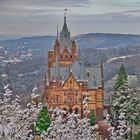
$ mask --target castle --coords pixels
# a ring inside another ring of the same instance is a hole
[[[73,112],[81,114],[82,117],[83,113],[83,99],[85,95],[85,93],[88,93],[89,99],[89,101],[88,106],[89,110],[93,111],[96,116],[98,119],[102,119],[103,115],[103,90],[104,92],[103,84],[103,76],[102,65],[96,66],[85,66],[85,65],[80,58],[80,52],[76,44],[75,40],[71,40],[70,33],[67,27],[66,16],[64,16],[64,23],[61,33],[60,31],[60,36],[58,36],[58,29],[57,32],[57,37],[54,44],[53,49],[48,51],[48,69],[43,86],[44,91],[43,92],[43,97],[44,101],[48,103],[48,108],[52,107],[53,108],[58,107],[67,111],[68,112]]]

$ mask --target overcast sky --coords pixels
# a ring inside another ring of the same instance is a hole
[[[60,30],[63,24],[64,10],[66,8],[68,9],[67,16],[67,23],[72,35],[75,35],[83,33],[95,33],[99,32],[108,33],[121,33],[140,34],[140,0],[0,0],[0,34],[10,34],[33,35],[56,35],[56,26],[58,25]]]

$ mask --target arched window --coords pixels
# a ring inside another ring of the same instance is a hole
[[[69,107],[69,113],[72,113],[73,112],[71,107],[70,109]]]
[[[64,103],[66,103],[66,93],[64,91]]]
[[[75,103],[77,103],[78,102],[77,91],[75,94]]]
[[[56,102],[60,101],[59,100],[59,98],[57,94],[56,96]]]
[[[68,55],[65,55],[65,59],[69,58],[68,57]]]
[[[71,104],[72,104],[73,100],[71,95],[68,95],[68,103]]]
[[[67,111],[66,107],[64,107],[63,110],[66,111]]]
[[[53,101],[55,102],[55,94],[54,97]]]
[[[78,114],[78,108],[75,108],[75,114]]]

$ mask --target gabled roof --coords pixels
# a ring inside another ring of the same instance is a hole
[[[64,89],[66,85],[66,87],[69,86],[70,86],[69,83],[70,79],[71,80],[73,81],[72,85],[72,89],[80,89],[81,88],[74,76],[72,72],[69,72],[69,74],[64,83],[63,82],[63,87]],[[67,89],[68,88],[66,88],[66,89]]]

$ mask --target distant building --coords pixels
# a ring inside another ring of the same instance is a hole
[[[84,107],[82,102],[86,91],[87,93],[88,91],[90,97],[89,104],[89,109],[94,112],[98,119],[102,119],[103,117],[103,80],[102,65],[96,66],[85,66],[81,60],[80,57],[80,50],[76,45],[75,40],[71,40],[70,33],[70,31],[68,31],[66,20],[66,15],[64,18],[64,24],[61,32],[59,37],[57,29],[57,37],[54,44],[53,49],[48,51],[48,70],[45,78],[44,85],[44,90],[43,97],[45,102],[47,102],[49,108],[54,107],[52,108],[58,107],[67,111],[68,112],[72,112],[83,114]]]

